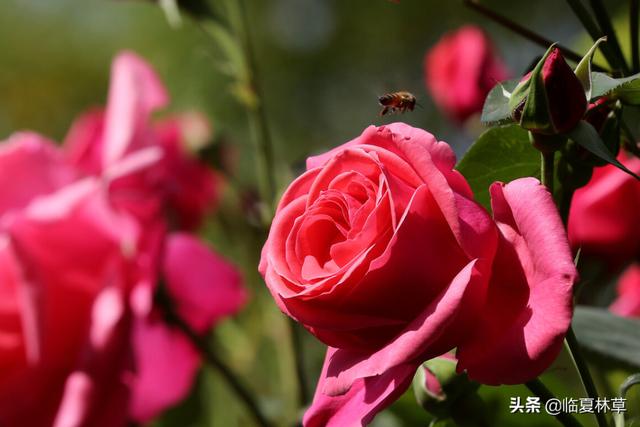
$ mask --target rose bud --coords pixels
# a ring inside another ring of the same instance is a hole
[[[573,71],[565,61],[559,49],[552,46],[537,64],[533,71],[525,76],[512,93],[509,103],[514,119],[524,128],[536,133],[551,135],[563,133],[571,130],[577,125],[584,115],[587,109],[587,102],[583,86]]]
[[[440,419],[450,418],[460,406],[475,400],[473,396],[480,385],[469,380],[466,374],[457,374],[456,369],[457,360],[452,354],[448,353],[424,363],[418,370],[413,381],[414,393],[418,402],[426,411]]]
[[[471,116],[481,111],[487,94],[497,82],[509,78],[509,73],[501,60],[495,53],[490,39],[480,28],[469,25],[443,37],[427,54],[424,61],[425,79],[426,86],[436,104],[447,116],[460,123],[464,122]]]

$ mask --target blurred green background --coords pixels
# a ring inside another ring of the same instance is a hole
[[[400,5],[387,0],[247,0],[268,120],[272,130],[281,185],[302,168],[305,157],[342,143],[360,134],[367,125],[399,120],[427,129],[452,145],[460,155],[482,129],[476,122],[460,130],[437,111],[424,88],[422,63],[425,51],[444,33],[470,21],[486,29],[495,41],[499,52],[514,75],[520,74],[543,49],[489,22],[463,7],[462,1],[401,0]],[[36,130],[60,142],[74,117],[91,106],[102,105],[106,99],[110,61],[120,49],[133,49],[153,64],[165,82],[172,97],[171,111],[200,110],[210,117],[216,136],[238,149],[235,190],[250,188],[255,180],[252,147],[246,113],[229,91],[230,79],[219,71],[220,50],[189,18],[177,29],[171,28],[161,10],[150,2],[118,0],[1,0],[0,13],[0,139],[5,139],[14,131],[26,129]],[[210,219],[205,232],[211,243],[242,268],[252,297],[244,313],[218,327],[211,342],[260,399],[265,411],[282,426],[293,426],[300,413],[296,406],[297,394],[288,324],[273,302],[256,270],[264,234],[246,225],[240,208],[241,192],[228,190],[220,211]],[[204,367],[191,396],[155,423],[159,426],[251,426],[251,419],[216,372]],[[582,29],[564,2],[556,0],[520,1],[487,1],[483,3],[562,44],[584,47]],[[496,426],[554,426],[557,422],[548,415],[508,415],[509,396],[528,396],[525,387],[482,388]],[[430,422],[409,393],[375,420],[376,427],[425,426]],[[412,91],[424,108],[400,117],[378,118],[377,95],[394,90]],[[560,396],[579,397],[581,392],[568,361],[562,358],[547,376],[550,387]],[[309,392],[313,390],[325,349],[308,335],[304,340]],[[605,2],[614,12],[627,2],[614,0]],[[592,417],[584,417],[584,426],[595,425]]]

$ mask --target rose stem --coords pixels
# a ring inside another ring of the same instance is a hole
[[[630,71],[623,54],[614,28],[611,22],[610,16],[601,0],[589,0],[592,9],[593,9],[595,18],[599,24],[601,29],[607,37],[607,43],[611,48],[618,60],[625,75],[629,75]]]
[[[247,11],[244,0],[239,0],[238,5],[241,17],[241,32],[244,43],[245,54],[250,74],[250,84],[258,100],[254,108],[249,110],[258,129],[260,137],[257,141],[257,149],[261,158],[257,166],[263,170],[263,179],[266,185],[264,200],[270,209],[275,201],[276,189],[276,180],[271,136],[264,106],[264,96],[260,85],[258,69],[252,42]],[[293,320],[289,320],[291,340],[294,353],[296,375],[298,383],[300,406],[305,406],[308,401],[307,383],[304,365],[304,352],[301,331]]]
[[[593,40],[595,41],[599,39],[604,35],[580,0],[567,0],[568,4],[576,16],[580,21]],[[617,69],[623,68],[619,60],[608,43],[602,43],[600,48],[607,61],[612,68]]]
[[[537,378],[524,384],[535,396],[539,396],[542,401],[543,408],[547,401],[555,398],[551,391],[543,384],[541,380]],[[559,412],[558,414],[554,414],[554,416],[563,426],[568,427],[582,427],[582,424],[574,417],[570,413],[564,412]]]
[[[244,0],[240,0],[237,2],[240,14],[239,32],[241,36],[249,72],[249,86],[257,98],[257,102],[253,106],[249,106],[248,111],[254,128],[256,128],[258,136],[256,139],[256,167],[261,177],[259,182],[260,188],[263,188],[263,200],[268,206],[270,210],[275,202],[276,188],[276,181],[272,140],[264,104],[264,97],[259,77],[259,73],[251,36],[248,16]]]
[[[304,367],[303,332],[299,326],[294,320],[289,318],[288,321],[294,354],[295,362],[295,368],[297,376],[299,404],[303,407],[306,406],[310,399],[309,393],[307,385],[308,385],[306,371]]]
[[[638,39],[639,35],[639,27],[638,22],[640,10],[639,4],[639,0],[630,0],[630,41],[632,56],[632,72],[636,73],[640,71],[640,55]]]
[[[541,152],[541,181],[542,185],[546,186],[553,197],[554,177],[554,166],[555,151],[549,151],[547,152]]]
[[[476,0],[464,0],[465,5],[515,33],[525,38],[542,47],[547,48],[555,43],[539,34],[534,32],[482,5]],[[578,63],[582,58],[582,56],[562,45],[556,45],[565,57]],[[599,71],[605,71],[604,68],[596,64],[592,64],[593,69]]]
[[[597,399],[599,395],[596,388],[586,362],[581,353],[579,344],[570,325],[565,340],[565,345],[572,359],[588,397],[593,399]],[[542,152],[541,170],[542,184],[546,186],[552,195],[553,193],[554,167],[554,151]],[[607,427],[607,422],[604,414],[596,411],[595,414],[599,427]]]
[[[155,297],[155,304],[162,308],[162,312],[165,320],[168,324],[176,327],[185,335],[196,348],[208,364],[219,372],[246,406],[258,425],[262,427],[272,427],[267,419],[262,413],[257,402],[252,395],[230,368],[210,349],[204,337],[194,331],[181,317],[175,310],[173,304],[163,281],[160,281]]]
[[[570,327],[565,340],[565,344],[576,368],[588,397],[595,400],[598,399],[599,394],[598,393],[594,382],[586,362],[581,353],[579,344],[573,331],[572,327]],[[607,427],[608,425],[605,415],[601,412],[595,410],[595,414],[597,421],[599,427]]]

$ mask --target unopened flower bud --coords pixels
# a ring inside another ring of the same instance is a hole
[[[574,72],[565,61],[559,49],[552,46],[538,63],[532,72],[525,76],[512,93],[509,103],[513,117],[522,127],[535,133],[553,135],[568,132],[576,126],[584,115],[587,108],[587,102],[583,86]]]
[[[413,382],[413,387],[416,398],[421,406],[430,413],[438,418],[443,419],[451,416],[453,408],[469,396],[475,393],[479,385],[469,380],[466,374],[456,374],[456,360],[450,353],[445,355],[435,358],[424,363],[418,370]]]

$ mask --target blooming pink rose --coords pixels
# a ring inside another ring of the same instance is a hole
[[[577,190],[574,195],[571,206],[568,227],[570,240],[573,246],[582,248],[582,254],[603,257],[613,269],[640,255],[640,224],[638,220],[638,211],[640,207],[640,181],[611,165],[595,168],[591,181],[586,186]],[[621,154],[618,159],[633,172],[640,173],[640,159]]]
[[[640,317],[640,265],[636,262],[626,269],[619,280],[617,290],[619,295],[610,307],[611,311],[621,316],[630,317]]]
[[[507,79],[510,74],[499,57],[495,54],[493,46],[487,35],[478,27],[467,25],[452,33],[446,35],[426,54],[424,62],[425,80],[426,85],[437,106],[450,117],[459,122],[463,122],[472,115],[481,111],[486,97],[490,90],[500,81]]]
[[[154,127],[146,125],[150,113],[167,98],[153,71],[143,61],[129,53],[117,58],[107,117],[100,112],[89,113],[74,126],[64,151],[35,134],[17,134],[0,147],[0,425],[10,427],[125,426],[130,420],[147,421],[188,395],[200,362],[199,354],[179,330],[166,323],[162,307],[155,302],[156,284],[161,281],[174,309],[195,332],[204,333],[223,317],[236,312],[247,299],[238,270],[191,235],[171,231],[172,225],[195,226],[200,220],[206,203],[184,194],[183,185],[193,185],[210,200],[213,179],[204,167],[179,147],[182,122],[172,119]],[[169,218],[176,211],[182,218]]]
[[[405,390],[421,362],[458,347],[459,369],[468,371],[470,377],[490,384],[517,383],[534,377],[544,370],[557,354],[572,315],[571,290],[576,274],[562,224],[549,193],[534,179],[522,179],[507,185],[495,184],[492,191],[496,222],[476,203],[465,179],[454,169],[455,156],[449,146],[422,130],[398,123],[387,126],[367,128],[361,136],[325,154],[307,159],[307,172],[293,182],[282,197],[263,251],[259,268],[278,306],[330,347],[312,405],[305,417],[305,426],[364,425]]]
[[[111,189],[113,202],[135,214],[144,221],[159,215],[170,215],[176,227],[191,230],[198,227],[206,214],[214,208],[218,198],[221,181],[219,175],[196,159],[187,149],[195,129],[198,134],[196,138],[209,138],[208,123],[201,115],[177,115],[156,123],[151,122],[151,113],[168,105],[169,97],[156,72],[143,60],[130,51],[119,54],[113,62],[107,110],[92,110],[80,116],[73,125],[64,143],[65,151],[70,161],[87,174],[100,175],[108,173],[127,158],[155,150],[160,158],[154,166],[114,181]],[[203,145],[200,141],[191,145]]]

